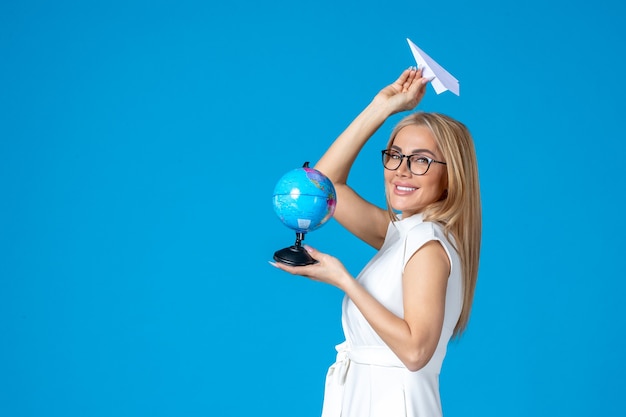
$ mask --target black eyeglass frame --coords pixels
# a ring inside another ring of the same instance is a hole
[[[406,158],[407,162],[407,166],[410,172],[414,175],[420,176],[425,175],[428,171],[430,167],[433,162],[438,163],[443,165],[447,165],[446,162],[436,160],[432,158],[422,155],[417,154],[405,155],[399,152],[394,150],[385,149],[381,151],[383,162],[383,167],[388,170],[393,171],[398,170],[400,167],[404,158]],[[428,165],[426,169],[423,173],[419,174],[412,171],[411,166],[411,162],[410,158],[414,156],[420,156],[428,161]],[[397,168],[388,168],[385,163],[385,158],[391,159],[393,157],[394,159],[399,158],[399,162]]]

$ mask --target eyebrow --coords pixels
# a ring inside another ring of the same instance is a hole
[[[427,153],[431,155],[436,158],[437,157],[434,152],[431,151],[427,149],[414,149],[410,155],[425,153]],[[400,152],[401,153],[403,153],[401,148],[395,145],[392,145],[391,148]]]

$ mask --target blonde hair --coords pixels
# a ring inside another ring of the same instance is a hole
[[[407,116],[398,123],[393,130],[389,139],[388,148],[392,145],[396,136],[401,129],[410,125],[426,126],[432,133],[445,161],[448,179],[448,188],[443,198],[427,206],[423,211],[424,220],[437,222],[443,225],[445,233],[452,236],[462,263],[463,287],[463,307],[454,331],[454,336],[460,336],[468,325],[477,280],[481,239],[481,205],[476,154],[471,134],[465,125],[443,114],[435,113],[417,112]],[[388,212],[392,221],[399,220],[387,199]]]

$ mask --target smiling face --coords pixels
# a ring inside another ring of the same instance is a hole
[[[423,175],[415,175],[409,169],[405,158],[398,169],[394,171],[384,169],[385,185],[389,203],[393,209],[401,211],[403,219],[422,211],[429,205],[441,199],[447,187],[447,173],[445,165],[433,162],[427,172]],[[395,137],[389,149],[397,151],[405,155],[421,155],[439,161],[444,161],[441,152],[438,148],[434,137],[430,129],[423,125],[409,125],[402,128]]]

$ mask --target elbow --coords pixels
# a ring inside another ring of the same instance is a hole
[[[420,370],[426,366],[430,361],[434,353],[435,352],[419,349],[415,349],[408,353],[401,359],[406,368],[411,372],[416,372]]]

